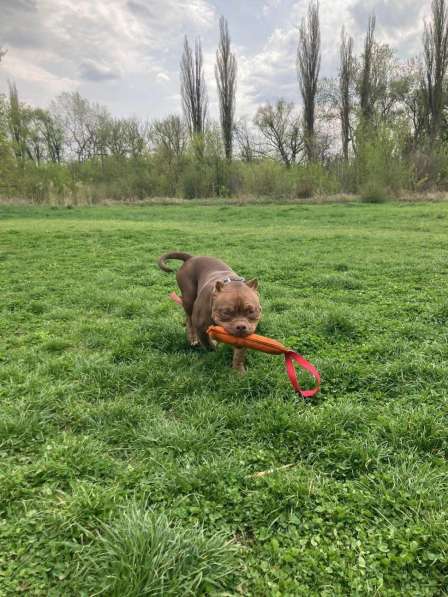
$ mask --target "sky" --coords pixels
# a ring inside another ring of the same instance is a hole
[[[210,115],[214,118],[218,113],[214,68],[219,16],[226,17],[238,63],[237,116],[253,117],[258,105],[281,97],[299,103],[299,92],[295,66],[299,24],[306,12],[307,0],[0,0],[0,46],[8,50],[0,66],[0,93],[6,92],[8,80],[15,81],[22,101],[45,108],[62,91],[77,91],[89,100],[103,104],[116,116],[136,116],[142,119],[160,118],[168,114],[181,112],[179,66],[185,34],[191,41],[200,36],[204,53],[205,77],[208,90]],[[354,39],[356,53],[361,51],[369,14],[375,13],[377,20],[377,39],[390,45],[401,59],[411,58],[420,52],[424,19],[430,14],[430,0],[320,0],[320,12],[322,43],[322,76],[333,76],[337,73],[338,47],[342,25]]]

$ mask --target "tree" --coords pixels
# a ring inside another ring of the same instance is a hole
[[[448,11],[446,0],[432,0],[432,20],[429,24],[425,22],[425,27],[423,36],[424,54],[425,73],[424,86],[426,97],[427,109],[430,121],[430,135],[432,140],[439,139],[443,113],[444,95],[444,80],[447,72],[448,62]]]
[[[63,92],[52,102],[51,110],[55,115],[57,124],[64,132],[65,143],[69,154],[74,155],[80,163],[92,157],[103,156],[106,150],[105,145],[104,126],[106,121],[110,117],[105,107],[98,104],[92,104],[77,92]]]
[[[321,47],[319,13],[319,3],[314,1],[309,5],[307,18],[302,20],[299,35],[299,41],[297,53],[297,71],[300,89],[304,106],[303,111],[304,133],[305,148],[308,160],[312,162],[315,158],[315,105],[318,88],[318,83],[321,61]]]
[[[147,148],[148,142],[148,128],[147,123],[139,121],[136,117],[128,118],[114,118],[106,113],[101,116],[98,120],[99,128],[98,135],[100,139],[100,144],[107,155],[111,155],[115,157],[129,157],[136,158],[142,156]]]
[[[341,125],[342,146],[344,159],[348,161],[349,153],[349,146],[351,139],[351,123],[350,119],[352,108],[352,103],[351,90],[354,72],[353,39],[347,36],[343,28],[341,36],[340,55],[339,78],[339,90],[340,104],[339,109]]]
[[[28,154],[38,167],[47,157],[47,147],[45,138],[43,134],[42,123],[42,115],[40,109],[30,109],[28,114],[27,131],[27,140]]]
[[[62,128],[58,124],[48,110],[36,109],[34,116],[36,123],[36,125],[39,129],[46,146],[46,157],[51,161],[57,163],[61,163],[63,156],[63,152],[64,136]]]
[[[398,61],[394,52],[389,45],[377,43],[374,39],[375,22],[373,18],[369,22],[369,30],[366,37],[364,52],[360,62],[356,67],[356,72],[355,76],[357,93],[359,98],[359,103],[361,124],[364,128],[368,127],[371,129],[382,124],[393,124],[403,108],[400,97],[399,89],[401,85],[402,71],[402,66]]]
[[[370,16],[368,23],[368,28],[364,45],[364,51],[362,59],[360,82],[359,90],[361,115],[365,124],[370,123],[373,117],[372,68],[373,57],[375,42],[375,32],[376,20],[374,16]]]
[[[0,93],[0,194],[10,194],[15,187],[17,182],[17,171],[16,173],[17,161],[13,149],[12,144],[9,139],[9,103],[4,95]]]
[[[429,128],[428,123],[428,115],[426,107],[426,97],[424,88],[422,84],[422,65],[418,59],[412,59],[404,63],[399,65],[396,79],[393,82],[393,92],[396,98],[396,102],[405,120],[409,127],[410,134],[409,143],[414,150],[420,142],[422,142]]]
[[[219,101],[221,127],[225,153],[227,160],[231,160],[232,156],[234,124],[236,85],[237,67],[236,56],[231,52],[230,45],[231,42],[228,29],[228,24],[225,18],[221,17],[219,25],[220,33],[219,47],[216,53],[216,58],[215,75],[217,84]]]
[[[195,40],[194,56],[187,37],[185,37],[183,53],[180,66],[181,70],[181,92],[184,114],[191,134],[200,135],[204,133],[207,111],[207,106],[208,102],[203,69],[203,60],[201,44],[199,39]]]
[[[8,122],[9,133],[12,140],[14,150],[17,160],[23,161],[27,158],[33,158],[27,143],[28,139],[28,130],[29,112],[20,102],[16,85],[10,82],[9,85],[9,99]]]
[[[268,156],[273,153],[275,157],[279,157],[288,168],[292,165],[297,162],[299,155],[303,148],[301,133],[300,121],[294,110],[294,105],[280,98],[275,105],[269,103],[258,109],[254,122],[262,135],[266,145],[266,149],[261,152]]]
[[[188,132],[185,124],[179,116],[171,115],[162,120],[156,120],[152,125],[150,129],[150,137],[157,149],[161,150],[170,163],[174,159],[178,159],[183,156],[187,147],[188,139]]]
[[[129,155],[134,158],[141,157],[148,148],[149,143],[148,142],[150,128],[148,122],[140,121],[134,117],[124,119],[125,136],[127,140],[128,150]]]
[[[5,50],[1,47],[0,48],[0,62],[1,62],[3,57],[6,55],[7,51]]]
[[[253,162],[257,154],[255,146],[256,144],[251,130],[250,130],[246,119],[242,118],[237,123],[234,130],[235,138],[241,159],[246,162]]]

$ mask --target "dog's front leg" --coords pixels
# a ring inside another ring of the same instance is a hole
[[[192,323],[191,317],[187,315],[186,321],[187,337],[189,344],[193,347],[195,347],[199,345],[199,340],[197,336],[196,331]]]
[[[245,364],[247,348],[234,348],[233,357],[233,367],[238,373],[243,374],[246,372]]]
[[[209,350],[215,350],[217,345],[217,342],[211,338],[210,337],[207,332],[206,329],[202,329],[197,331],[197,336],[201,345],[206,349]]]

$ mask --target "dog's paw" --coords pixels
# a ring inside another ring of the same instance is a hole
[[[247,371],[244,365],[233,366],[234,371],[240,376],[244,376],[245,375]]]

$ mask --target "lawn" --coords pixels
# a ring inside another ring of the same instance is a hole
[[[84,208],[0,207],[1,335],[0,358],[0,594],[55,595],[198,595],[295,596],[376,595],[437,596],[448,595],[448,204],[398,204],[205,206],[192,203],[188,205]],[[155,259],[170,248],[220,256],[245,277],[258,277],[265,314],[259,331],[295,348],[320,368],[323,382],[320,396],[305,402],[292,392],[280,358],[251,352],[247,376],[239,377],[229,368],[231,349],[222,345],[214,354],[187,347],[181,310],[166,297],[175,287],[175,278],[156,269]]]

